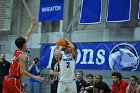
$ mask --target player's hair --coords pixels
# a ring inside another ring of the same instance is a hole
[[[75,49],[77,49],[77,47],[75,43],[71,43],[74,45]]]
[[[136,82],[137,80],[138,82],[138,78],[136,76],[132,76],[129,78],[134,78]]]
[[[87,78],[91,77],[93,80],[93,75],[91,74],[89,74],[85,77]]]
[[[117,72],[113,72],[112,75],[113,76],[115,76],[121,80],[122,78],[122,77],[121,73]]]
[[[17,48],[21,49],[26,42],[25,38],[21,37],[19,37],[15,40],[15,44]]]
[[[82,74],[83,77],[83,71],[81,70],[77,71],[77,72]]]

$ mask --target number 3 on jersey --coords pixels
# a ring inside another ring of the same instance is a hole
[[[65,67],[70,68],[70,62],[65,63],[68,65]]]

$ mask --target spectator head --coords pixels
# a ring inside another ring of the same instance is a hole
[[[87,81],[87,83],[93,83],[93,75],[92,74],[88,74],[86,77]]]
[[[5,59],[5,53],[0,53],[0,58],[3,62]]]
[[[130,84],[136,86],[134,85],[138,83],[138,78],[135,76],[131,76],[130,79]]]
[[[25,38],[21,37],[19,37],[15,40],[15,44],[17,48],[22,50],[25,51],[27,47]]]
[[[122,77],[121,73],[117,72],[113,72],[112,74],[113,82],[117,82],[116,83],[120,81],[122,78]]]
[[[79,71],[77,71],[77,79],[80,80],[83,78],[83,71],[81,70]]]
[[[33,59],[33,63],[36,64],[40,63],[39,62],[39,57],[38,59],[37,57]]]
[[[102,75],[97,75],[96,78],[96,82],[99,83],[102,81]]]

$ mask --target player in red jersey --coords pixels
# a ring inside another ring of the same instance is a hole
[[[140,93],[140,87],[138,78],[135,76],[131,76],[130,79],[130,84],[127,86],[126,91],[125,93]]]
[[[42,81],[44,80],[44,78],[39,76],[35,76],[29,73],[25,70],[27,62],[28,62],[28,58],[24,52],[27,48],[27,45],[26,44],[31,35],[31,34],[33,30],[33,28],[36,23],[35,18],[32,18],[32,21],[30,26],[26,34],[25,33],[25,38],[21,37],[19,37],[15,40],[15,44],[17,48],[14,54],[14,55],[11,66],[10,65],[10,70],[9,75],[4,78],[3,89],[3,93],[23,93],[25,92],[23,87],[22,84],[21,79],[23,75],[29,77],[29,78],[33,78],[37,80]]]

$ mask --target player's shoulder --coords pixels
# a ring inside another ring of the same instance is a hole
[[[28,57],[24,54],[21,54],[19,57],[19,59],[26,59]]]

